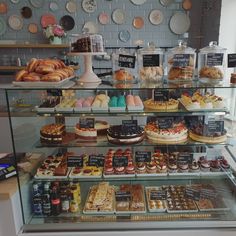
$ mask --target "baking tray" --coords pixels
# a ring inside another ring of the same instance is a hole
[[[67,83],[76,76],[72,76],[70,77],[69,77],[65,79],[58,82],[45,82],[41,81],[35,82],[20,82],[14,81],[11,83],[15,86],[20,87],[39,88],[37,87],[48,88],[57,88],[61,86],[66,84]]]
[[[144,106],[127,106],[127,110],[131,112],[139,111],[143,111],[144,110]]]
[[[135,174],[120,174],[114,175],[116,174],[110,175],[103,174],[103,177],[106,179],[112,178],[110,179],[115,178],[117,179],[122,178],[135,178]]]
[[[91,190],[92,187],[91,187],[87,196],[83,211],[84,214],[93,215],[110,215],[115,214],[115,189],[113,192],[113,204],[112,209],[113,207],[112,211],[99,211],[89,210],[85,210],[85,206],[88,200]]]
[[[73,168],[71,168],[70,172],[68,177],[70,178],[77,179],[100,179],[102,176],[102,174],[97,176],[91,175],[89,176],[81,174],[83,173],[75,175],[72,174],[73,170]]]
[[[48,113],[46,112],[50,113],[54,113],[55,111],[55,107],[49,108],[43,107],[41,108],[37,106],[35,108],[37,112],[42,113],[46,113],[44,112]]]
[[[163,177],[168,176],[168,173],[156,173],[152,174],[146,173],[140,174],[136,173],[136,176],[139,177],[159,177],[157,176]]]
[[[221,197],[220,200],[222,204],[222,205],[221,207],[209,208],[205,208],[207,209],[200,208],[198,201],[196,201],[196,204],[200,212],[206,212],[213,211],[211,212],[222,211],[229,211],[230,209],[225,203],[225,202]]]
[[[180,102],[187,111],[198,112],[204,111],[208,112],[212,112],[212,111],[216,112],[220,112],[224,111],[225,112],[227,111],[227,107],[221,108],[216,108],[208,109],[204,108],[196,109],[188,109],[187,107],[181,99],[179,99]]]
[[[200,171],[198,172],[193,173],[195,172],[188,172],[182,173],[184,172],[170,173],[170,171],[168,175],[171,176],[186,176],[184,177],[193,176],[200,176],[201,171],[200,173]]]
[[[112,112],[125,112],[126,111],[126,107],[109,107],[109,111]]]
[[[65,108],[61,108],[58,106],[55,107],[56,112],[73,112],[74,110],[74,108],[73,107]],[[60,104],[59,103],[59,105],[60,105]]]
[[[148,211],[154,213],[163,213],[167,211],[167,205],[166,200],[161,200],[165,208],[161,209],[151,209],[149,204],[148,191],[149,190],[153,190],[157,191],[162,189],[161,188],[154,186],[156,187],[149,186],[151,187],[145,187],[146,199],[147,203]]]
[[[97,113],[102,112],[108,112],[108,108],[93,108],[92,106],[92,111],[95,112],[99,112]]]
[[[91,107],[87,107],[77,108],[75,106],[74,111],[75,112],[91,112]]]

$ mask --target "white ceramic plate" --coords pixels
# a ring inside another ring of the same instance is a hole
[[[190,24],[190,19],[188,15],[184,13],[180,12],[178,12],[173,15],[170,20],[170,28],[172,32],[179,35],[183,34],[189,30]]]
[[[75,1],[71,0],[72,1],[68,1],[66,4],[66,8],[69,13],[75,13],[77,10],[77,3]]]
[[[6,25],[5,18],[4,20],[1,16],[0,18],[0,35],[3,35],[6,31]]]
[[[44,4],[44,0],[30,0],[31,5],[36,8],[41,8]]]
[[[91,34],[95,34],[98,33],[98,26],[95,22],[89,21],[87,21],[87,23],[86,21],[83,27],[84,30],[85,28],[89,30],[87,31],[85,31]]]
[[[115,9],[112,14],[112,20],[117,24],[123,24],[125,22],[125,18],[126,18],[124,10],[120,9]]]
[[[145,0],[131,0],[132,3],[136,5],[141,5],[145,3],[147,1]]]
[[[50,2],[49,9],[50,7],[50,10],[54,12],[58,10],[59,8],[59,7],[57,2]]]
[[[97,4],[96,0],[83,0],[82,3],[82,7],[85,12],[89,13],[93,13],[97,8]]]
[[[163,13],[159,10],[152,10],[150,13],[149,18],[150,22],[154,25],[158,25],[162,23],[164,16],[163,18]]]
[[[120,40],[120,41],[125,42],[126,42],[130,40],[130,32],[127,30],[123,30],[119,32],[119,36],[118,36]]]
[[[11,2],[15,4],[19,3],[20,0],[11,0]]]
[[[105,25],[109,23],[110,18],[108,14],[106,13],[100,13],[99,17],[98,18],[100,24]]]
[[[160,0],[161,5],[165,6],[166,7],[170,5],[175,1],[173,0]]]
[[[16,15],[11,15],[8,19],[8,23],[10,27],[14,30],[21,30],[23,26],[23,20],[20,16]]]

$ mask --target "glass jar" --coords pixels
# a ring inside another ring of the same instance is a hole
[[[227,49],[225,48],[220,47],[216,44],[218,43],[214,41],[209,43],[209,46],[205,47],[206,48],[201,49],[198,57],[198,62],[199,78],[200,82],[205,83],[218,83],[223,80],[226,69],[226,53]]]
[[[116,84],[123,83],[132,84],[137,82],[137,58],[136,53],[132,53],[134,54],[128,52],[124,49],[119,49],[117,53],[113,53],[112,56],[113,79],[115,85]]]
[[[146,82],[156,82],[158,83],[162,82],[163,74],[164,76],[163,60],[163,56],[164,54],[162,49],[158,48],[155,47],[154,43],[149,43],[147,48],[141,49],[138,52],[138,67],[139,77],[141,81]]]
[[[182,41],[179,41],[179,45],[176,47],[169,50],[167,54],[167,62],[168,76],[168,80],[171,82],[177,83],[182,82],[190,82],[193,80],[194,76],[195,67],[196,61],[196,50],[187,46],[186,42]]]

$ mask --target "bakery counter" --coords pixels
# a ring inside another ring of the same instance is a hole
[[[13,178],[8,179],[0,182],[0,201],[3,200],[5,200],[10,199],[12,195],[13,195],[18,191],[17,178],[13,177]]]

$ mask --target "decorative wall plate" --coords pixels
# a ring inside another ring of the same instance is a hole
[[[120,41],[125,42],[129,41],[131,36],[130,37],[130,32],[127,30],[121,30],[119,33],[118,38],[119,36]]]
[[[88,33],[94,34],[98,33],[98,26],[95,22],[89,21],[85,22],[85,23],[83,27],[83,31],[84,30]],[[86,29],[88,30],[85,30]]]
[[[0,18],[0,35],[3,35],[6,31],[6,25],[5,18],[4,20],[1,16]]]
[[[6,14],[8,10],[8,6],[5,2],[1,2],[0,5],[0,14]]]
[[[100,24],[105,25],[109,23],[110,19],[109,15],[106,13],[100,13],[100,14],[98,18]]]
[[[20,0],[11,0],[11,2],[15,4],[19,3]]]
[[[21,13],[22,17],[27,19],[31,18],[32,14],[32,11],[30,7],[24,6],[26,7],[22,7],[21,9]]]
[[[16,15],[11,15],[8,19],[8,23],[10,27],[14,30],[21,30],[23,26],[23,20],[20,16]]]
[[[144,24],[144,19],[142,17],[138,16],[139,17],[135,17],[133,20],[133,27],[137,29],[139,29],[143,28]]]
[[[73,17],[70,16],[70,15],[67,15],[63,16],[60,20],[60,24],[64,29],[65,31],[69,31],[73,29],[75,25],[75,21],[74,21]]]
[[[125,11],[121,9],[115,9],[112,14],[112,20],[117,24],[123,24],[125,21],[126,16],[125,15]]]
[[[58,10],[59,8],[58,3],[54,1],[55,2],[50,2],[49,6],[50,10],[54,12]]]
[[[83,0],[82,3],[82,7],[85,12],[89,13],[93,13],[97,8],[97,4],[96,0]]]
[[[44,0],[29,0],[32,6],[36,8],[41,8],[44,4]]]
[[[162,23],[163,19],[164,19],[163,14],[160,10],[152,10],[150,13],[149,18],[150,22],[154,25],[158,25]]]
[[[145,0],[130,0],[133,4],[137,5],[141,5],[145,3],[147,1]]]
[[[44,14],[43,16],[42,14],[41,20],[41,24],[43,28],[45,28],[49,25],[57,24],[56,23],[56,19],[54,15],[50,14]]]
[[[166,7],[170,5],[175,1],[173,0],[160,0],[161,5],[165,6]]]
[[[28,31],[33,34],[37,33],[38,31],[38,25],[34,23],[30,23],[28,26]]]
[[[190,19],[188,15],[184,13],[180,12],[178,12],[173,15],[170,20],[170,28],[173,33],[178,34],[178,35],[183,34],[189,30],[190,24]]]
[[[76,1],[72,0],[68,1],[66,4],[66,8],[69,13],[75,13],[77,10],[77,5]]]

